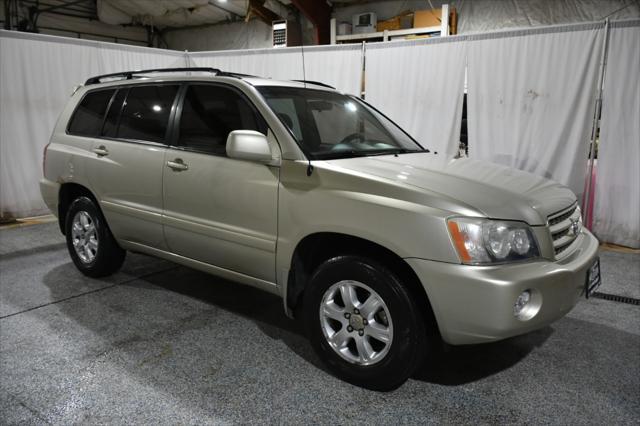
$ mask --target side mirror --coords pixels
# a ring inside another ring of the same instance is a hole
[[[247,130],[236,130],[229,133],[226,144],[226,152],[229,158],[233,158],[264,163],[269,163],[273,160],[267,137],[257,131]]]

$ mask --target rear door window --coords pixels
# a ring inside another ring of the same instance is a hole
[[[155,142],[164,142],[171,108],[179,86],[175,85],[166,85],[154,86],[149,85],[131,87],[122,109],[116,134],[116,138],[150,141]]]
[[[226,155],[226,142],[229,132],[236,130],[254,130],[267,135],[267,126],[265,122],[249,101],[236,91],[230,88],[213,85],[190,85],[187,90],[180,119],[179,136],[179,145],[198,151],[220,155]]]
[[[115,92],[115,88],[111,90],[107,90],[93,91],[86,94],[76,109],[68,127],[68,133],[74,135],[95,137],[99,135],[102,127],[104,117],[112,97]]]
[[[115,138],[117,137],[118,123],[122,109],[123,103],[125,99],[128,92],[128,88],[122,88],[124,89],[119,89],[112,101],[104,123],[102,134],[104,136]]]

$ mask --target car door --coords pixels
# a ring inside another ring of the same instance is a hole
[[[147,84],[120,88],[114,96],[105,119],[100,137],[93,141],[93,157],[87,164],[87,172],[92,187],[110,227],[116,238],[160,249],[167,249],[162,230],[162,178],[168,125],[174,101],[180,86],[175,84]]]
[[[167,245],[173,253],[270,282],[275,282],[275,255],[277,231],[277,206],[279,167],[255,162],[233,159],[226,157],[226,142],[228,134],[234,130],[255,130],[267,135],[268,129],[266,123],[245,95],[232,86],[202,83],[188,85],[183,90],[181,105],[177,110],[175,129],[175,145],[167,149],[163,180],[164,206],[164,231]],[[272,153],[279,155],[279,148],[269,133]]]

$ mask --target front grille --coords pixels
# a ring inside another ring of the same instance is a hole
[[[548,217],[548,227],[553,241],[553,245],[556,257],[558,257],[568,249],[578,236],[582,226],[580,209],[575,204],[570,207]]]

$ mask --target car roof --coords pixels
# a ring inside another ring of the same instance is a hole
[[[86,81],[85,86],[106,87],[121,85],[127,85],[139,83],[159,83],[171,81],[228,81],[232,79],[236,81],[240,80],[252,86],[276,86],[298,88],[311,88],[319,90],[336,91],[335,88],[325,83],[314,81],[292,80],[274,80],[274,79],[229,72],[223,72],[216,69],[208,68],[181,68],[179,69],[161,69],[132,71],[128,71],[92,77]]]

